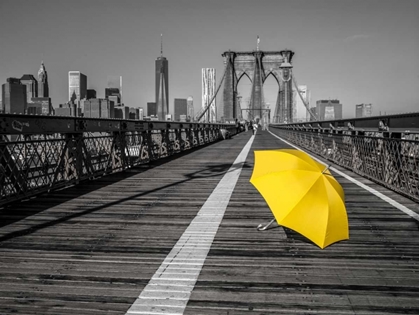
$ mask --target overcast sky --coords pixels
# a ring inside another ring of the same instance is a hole
[[[193,96],[196,110],[201,106],[201,67],[216,68],[217,83],[224,69],[222,53],[226,51],[251,51],[256,49],[256,38],[260,36],[260,50],[275,51],[290,49],[296,53],[293,59],[294,73],[299,85],[307,85],[312,97],[311,106],[321,99],[338,99],[343,105],[343,117],[354,117],[356,104],[373,103],[374,114],[415,112],[419,110],[419,7],[418,0],[234,0],[117,0],[64,1],[60,0],[0,0],[0,82],[5,84],[7,77],[20,77],[24,74],[36,74],[43,59],[49,77],[50,93],[54,108],[68,100],[68,71],[78,70],[88,76],[88,88],[97,90],[98,97],[103,97],[108,75],[123,75],[124,103],[129,106],[146,108],[146,103],[154,100],[154,74],[155,60],[160,54],[160,34],[163,33],[163,55],[169,60],[169,88],[170,112],[173,108],[173,99]],[[266,102],[275,105],[277,85],[274,79],[268,79],[264,89]],[[240,82],[241,89],[250,86],[250,82]],[[250,95],[242,95],[245,100]]]

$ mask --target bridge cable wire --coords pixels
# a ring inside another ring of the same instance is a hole
[[[311,111],[309,107],[309,103],[306,102],[301,94],[301,93],[296,82],[296,80],[294,74],[292,74],[292,77],[293,83],[297,91],[297,92],[301,99],[305,107],[309,113],[311,117],[312,118],[316,121],[318,121],[318,119],[315,114]]]
[[[195,120],[198,121],[200,121],[210,108],[211,105],[216,97],[219,90],[223,82],[227,71],[228,63],[226,63],[226,64],[223,75],[220,81],[217,89],[215,93],[210,100],[205,108],[200,110],[200,111],[196,116]]]
[[[265,107],[265,103],[264,90],[263,85],[264,87],[263,73],[262,64],[262,60],[259,60],[258,63],[260,75],[260,81],[261,87],[260,85],[261,97],[261,101],[260,108],[262,108],[264,109],[264,113],[263,115],[261,110],[261,116],[265,116],[264,117],[260,117],[261,120],[263,125],[263,128],[265,128],[265,124],[270,123],[265,121],[266,116]]]

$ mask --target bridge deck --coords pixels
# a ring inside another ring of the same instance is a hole
[[[154,163],[46,195],[0,210],[0,314],[125,314],[146,286],[250,138],[250,133],[242,133],[229,140],[222,141],[171,159]],[[252,145],[212,245],[190,296],[178,297],[189,274],[195,265],[194,257],[189,257],[165,287],[177,297],[174,302],[167,301],[149,312],[137,308],[139,314],[158,314],[160,309],[167,309],[166,314],[182,314],[181,301],[189,301],[183,314],[230,314],[419,314],[418,292],[418,254],[419,244],[418,221],[339,175],[334,174],[345,190],[350,229],[350,240],[341,242],[321,250],[293,231],[279,227],[260,232],[255,229],[258,224],[268,222],[272,217],[271,212],[260,195],[249,182],[253,166],[253,150],[289,147],[268,133],[260,130]],[[393,198],[418,214],[418,205],[348,171],[342,171]]]

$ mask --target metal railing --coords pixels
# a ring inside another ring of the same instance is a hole
[[[115,172],[119,172],[132,167],[175,154],[222,139],[224,130],[233,134],[237,132],[234,124],[217,124],[161,121],[149,121],[71,117],[19,115],[1,114],[0,119],[0,205],[27,198],[43,192],[78,183],[83,180],[91,179]]]
[[[418,113],[406,115],[381,116],[362,120],[352,119],[353,124],[345,120],[322,122],[300,123],[284,125],[270,125],[270,130],[281,137],[299,146],[315,153],[333,162],[414,200],[419,201],[419,150]],[[376,119],[376,129],[374,123]]]

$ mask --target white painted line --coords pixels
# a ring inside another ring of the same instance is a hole
[[[347,179],[362,188],[363,188],[369,192],[385,201],[399,210],[405,213],[411,217],[419,221],[419,215],[410,209],[390,198],[370,187],[353,178],[333,167],[328,168],[332,170],[341,176]],[[325,165],[329,165],[312,155],[291,143],[276,135],[268,130],[270,134],[291,146],[310,155],[313,159]]]
[[[172,280],[167,280],[163,281],[158,279],[151,279],[148,284],[147,286],[151,285],[158,286],[166,286],[184,288],[189,288],[191,291],[195,284],[196,283],[191,284],[187,283],[182,283],[179,281],[171,279]]]
[[[126,314],[183,314],[193,289],[197,280],[221,222],[242,169],[252,144],[255,136],[252,136],[227,172],[218,184],[214,190],[173,248]],[[180,273],[178,267],[174,268],[170,265],[183,263],[186,259],[194,258],[196,269],[186,273]],[[167,291],[158,289],[167,287],[171,289]],[[173,291],[176,286],[178,288],[177,293]],[[182,285],[183,289],[179,289]]]
[[[154,291],[149,291],[143,295],[143,298],[160,299],[165,299],[184,300],[189,299],[189,296],[187,292],[179,291],[171,291],[163,290],[157,291],[159,290],[152,290]]]

